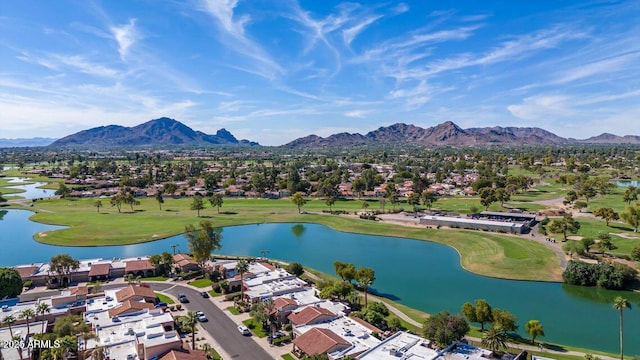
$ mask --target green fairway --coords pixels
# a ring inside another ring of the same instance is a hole
[[[66,229],[36,234],[36,240],[48,244],[84,246],[119,245],[157,240],[182,233],[186,224],[197,224],[202,220],[210,220],[217,226],[226,226],[270,222],[303,222],[323,224],[340,231],[428,240],[452,246],[461,254],[461,264],[465,269],[479,274],[503,278],[532,280],[559,281],[561,272],[558,259],[550,249],[524,238],[471,230],[431,229],[386,224],[341,216],[321,214],[327,207],[322,200],[312,200],[302,209],[309,212],[320,212],[320,214],[298,214],[296,206],[287,199],[278,200],[256,199],[226,199],[220,213],[211,208],[201,211],[201,218],[197,217],[195,211],[189,209],[192,199],[167,199],[161,211],[153,199],[141,198],[141,204],[132,211],[130,207],[123,207],[120,214],[115,207],[110,207],[108,199],[101,199],[103,206],[98,214],[94,199],[53,199],[36,202],[32,220],[44,223],[70,226]],[[339,201],[334,206],[334,210],[354,211],[361,206],[362,201]]]

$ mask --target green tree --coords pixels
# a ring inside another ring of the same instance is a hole
[[[477,319],[475,305],[469,302],[465,302],[462,306],[462,313],[466,320],[473,323],[478,322],[479,322]]]
[[[364,291],[365,307],[367,306],[367,301],[368,287],[372,285],[375,280],[375,273],[373,269],[365,267],[359,267],[355,274],[355,279],[358,284]]]
[[[385,199],[389,201],[392,205],[394,209],[398,200],[399,194],[394,182],[388,182],[386,187],[385,190]]]
[[[30,333],[30,325],[31,319],[34,319],[36,314],[35,313],[33,309],[29,308],[28,308],[19,313],[19,317],[20,319],[24,319],[26,321],[27,329],[27,333],[25,337],[26,338],[28,338]]]
[[[200,221],[200,229],[198,230],[191,224],[185,225],[185,236],[187,239],[189,250],[193,254],[193,258],[198,264],[200,268],[204,271],[206,262],[209,260],[212,252],[221,248],[222,233],[220,228],[214,228],[212,223],[209,221]]]
[[[197,212],[197,217],[200,217],[200,211],[204,209],[204,203],[202,197],[199,195],[195,195],[193,198],[190,208],[192,210],[196,210]]]
[[[627,187],[623,196],[623,201],[624,201],[629,205],[630,205],[632,201],[637,201],[640,194],[640,189],[634,186],[631,186]]]
[[[623,309],[631,309],[631,303],[626,299],[620,296],[614,298],[613,309],[619,311],[619,330],[620,352],[620,356],[621,360],[622,360],[624,355],[623,346]]]
[[[162,205],[164,202],[164,190],[160,189],[158,189],[155,194],[154,197],[156,201],[157,201],[159,206],[159,210],[162,210]]]
[[[526,323],[525,327],[525,331],[530,335],[532,339],[531,340],[534,345],[535,343],[535,339],[540,336],[545,336],[544,329],[541,323],[537,320],[530,320]]]
[[[495,308],[492,311],[493,322],[493,326],[497,326],[505,331],[515,331],[518,329],[517,320],[516,316],[505,310]]]
[[[241,277],[241,281],[240,285],[241,289],[241,293],[240,300],[244,302],[244,282],[243,284],[244,279],[244,275],[248,270],[248,264],[246,260],[245,259],[241,259],[237,261],[236,270],[240,275]]]
[[[611,240],[611,236],[607,233],[600,233],[598,236],[599,241],[597,244],[598,249],[602,251],[603,255],[608,251],[609,251],[617,249],[617,246],[613,244]]]
[[[44,315],[51,312],[51,307],[45,302],[39,302],[35,309],[35,313],[36,317],[38,316],[42,317],[40,319],[42,322],[42,328],[41,333],[45,333],[45,329],[44,326],[45,324],[43,320],[44,320]]]
[[[336,200],[335,199],[332,195],[331,197],[327,197],[325,200],[325,204],[330,208],[330,213],[332,213],[332,207],[335,203]]]
[[[23,283],[20,275],[18,271],[13,268],[8,267],[0,268],[0,299],[13,298],[21,294],[23,287]]]
[[[463,317],[459,315],[450,315],[448,312],[444,311],[431,316],[427,319],[425,321],[423,328],[423,335],[428,339],[434,342],[441,347],[445,347],[451,344],[452,342],[461,340],[466,335],[470,329],[469,326]]]
[[[565,197],[565,201],[570,204],[571,204],[578,199],[578,195],[577,194],[574,190],[569,190],[571,191],[568,191],[566,196]]]
[[[174,183],[165,183],[163,186],[164,192],[170,196],[173,196],[175,192],[176,192],[178,188],[176,184]]]
[[[59,182],[59,187],[57,191],[56,189],[55,195],[59,195],[61,198],[65,198],[69,196],[71,192],[71,188],[67,187],[65,183],[61,182],[60,184]]]
[[[487,210],[489,206],[493,203],[497,201],[497,199],[495,193],[495,189],[494,189],[490,187],[484,187],[479,190],[480,201],[481,205],[485,207],[485,210]]]
[[[196,348],[195,335],[195,328],[198,322],[198,315],[193,311],[188,311],[186,315],[180,319],[181,325],[185,328],[189,329],[191,333],[191,348],[194,349]]]
[[[574,208],[578,210],[580,212],[582,212],[582,209],[586,209],[588,207],[588,203],[583,201],[576,201],[574,204]]]
[[[411,205],[414,213],[417,214],[418,210],[418,206],[420,203],[420,194],[414,192],[412,193],[411,193],[407,199],[407,204]]]
[[[576,220],[573,217],[570,213],[565,213],[562,219],[555,219],[550,222],[548,226],[549,231],[555,234],[563,234],[563,241],[567,241],[567,232],[575,234],[580,228],[580,223]]]
[[[422,193],[421,198],[422,203],[426,206],[428,210],[432,210],[431,209],[433,205],[437,200],[437,195],[433,192],[427,190]]]
[[[15,316],[13,315],[8,315],[4,317],[2,321],[2,324],[8,326],[10,333],[10,337],[13,338],[12,325],[15,324],[16,320]]]
[[[500,348],[506,348],[507,336],[506,331],[502,328],[498,326],[491,326],[484,334],[481,341],[482,346],[496,353]]]
[[[475,302],[475,307],[477,322],[481,323],[481,331],[484,331],[484,327],[485,323],[493,321],[493,315],[491,307],[486,300],[482,299],[477,299]]]
[[[50,265],[50,272],[56,275],[56,277],[60,286],[65,286],[64,279],[66,276],[68,281],[71,281],[70,276],[72,272],[78,269],[80,264],[78,260],[73,258],[67,254],[59,254],[51,257],[49,267]]]
[[[291,198],[291,202],[295,204],[296,205],[298,209],[298,213],[301,213],[301,208],[307,203],[307,199],[304,198],[303,193],[299,192],[296,192]]]
[[[638,232],[638,228],[640,225],[640,205],[633,206],[627,206],[624,211],[619,216],[628,224],[634,228],[634,232]]]
[[[355,279],[356,273],[356,269],[354,264],[350,263],[345,263],[338,261],[333,262],[335,272],[343,281],[350,282]]]
[[[287,271],[292,274],[298,277],[304,274],[304,269],[302,265],[298,262],[291,262],[287,267]]]
[[[619,219],[619,214],[613,209],[609,207],[600,207],[602,208],[598,208],[593,211],[593,215],[597,217],[600,217],[605,220],[607,227],[611,221],[615,221]]]
[[[638,245],[633,248],[631,252],[631,256],[632,260],[636,261],[640,261],[640,245]]]
[[[500,204],[503,207],[504,203],[510,200],[510,193],[504,188],[497,188],[495,191],[495,197],[496,199]]]
[[[114,205],[117,209],[119,214],[121,211],[122,204],[124,201],[124,196],[121,194],[119,193],[112,196],[111,195],[110,202],[111,206],[114,207]]]
[[[216,207],[217,208],[217,212],[219,215],[220,211],[220,207],[222,207],[224,201],[223,196],[223,194],[219,193],[214,193],[209,199],[209,201],[212,207]]]
[[[96,200],[93,205],[97,208],[97,213],[100,213],[100,209],[103,205],[101,200]]]

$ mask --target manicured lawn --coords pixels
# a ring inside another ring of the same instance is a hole
[[[141,281],[166,281],[170,278],[163,276],[156,276],[154,277],[149,277],[141,278]]]
[[[237,225],[267,222],[303,222],[323,224],[340,231],[428,240],[452,246],[462,255],[461,264],[466,269],[479,274],[503,278],[554,281],[561,280],[559,262],[552,251],[542,245],[519,238],[493,233],[462,230],[414,228],[368,221],[332,215],[309,214],[303,215],[297,213],[297,208],[287,199],[278,200],[258,199],[225,199],[221,214],[217,214],[216,209],[208,208],[200,213],[204,218],[197,218],[195,211],[190,210],[190,199],[166,199],[161,212],[154,199],[142,198],[139,206],[134,207],[134,212],[127,205],[121,209],[122,213],[108,206],[108,199],[101,200],[105,204],[98,214],[93,204],[96,199],[56,199],[40,201],[31,209],[37,211],[31,219],[45,223],[71,226],[65,229],[36,234],[36,240],[49,244],[84,246],[116,245],[155,240],[179,234],[187,224],[196,224],[205,218],[220,226]],[[352,211],[360,208],[362,201],[337,201],[333,209]],[[323,201],[313,199],[304,207],[304,211],[321,211],[327,207]]]
[[[227,310],[234,315],[239,315],[240,313],[236,307],[234,306],[230,306],[232,307],[228,307]]]
[[[208,279],[199,279],[195,280],[188,282],[188,284],[199,288],[203,288],[208,287],[212,285],[212,282]]]
[[[209,290],[211,291],[208,291],[208,294],[212,297],[218,297],[224,295],[221,293],[219,293],[213,290]]]
[[[283,358],[281,359],[288,360],[295,360],[297,359],[290,354],[285,354],[281,356]]]
[[[174,304],[175,302],[173,299],[166,295],[156,292],[155,293],[160,302],[164,302],[167,304]]]
[[[262,328],[262,324],[256,321],[252,318],[243,321],[243,324],[253,332],[257,337],[262,338],[266,337],[267,336],[267,332]]]

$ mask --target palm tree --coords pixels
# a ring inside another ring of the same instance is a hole
[[[240,283],[241,289],[241,301],[244,301],[244,286],[243,282],[244,280],[244,273],[247,272],[248,268],[248,264],[246,260],[242,259],[237,262],[236,269],[237,272],[240,273],[241,279],[241,285]]]
[[[24,343],[23,342],[23,338],[19,335],[14,335],[16,336],[12,336],[12,339],[15,343],[20,344]],[[24,347],[22,347],[22,345],[16,348],[16,349],[20,358],[20,360],[23,360],[23,353]]]
[[[42,326],[42,333],[45,333],[45,323],[43,320],[45,314],[51,312],[51,308],[48,304],[44,302],[40,302],[37,306],[35,310],[35,314],[41,316]]]
[[[620,296],[614,298],[613,309],[619,311],[620,323],[620,330],[619,328],[620,336],[620,356],[621,360],[623,359],[623,310],[627,308],[631,310],[631,303],[626,299]]]
[[[11,338],[13,338],[12,325],[16,322],[16,318],[12,315],[7,315],[9,316],[5,316],[2,321],[2,324],[7,325],[9,328]]]
[[[65,336],[61,339],[59,348],[60,350],[61,359],[68,359],[73,351],[77,348],[77,341],[75,337],[71,336]]]
[[[29,308],[24,310],[20,313],[19,318],[24,319],[26,320],[27,330],[27,338],[30,333],[30,320],[35,317],[35,313],[33,309]]]
[[[87,351],[87,355],[93,360],[106,360],[105,349],[103,346],[98,346],[94,348]]]
[[[195,329],[196,325],[198,322],[198,317],[196,313],[192,311],[189,311],[181,320],[182,325],[190,329],[192,336],[192,343],[191,347],[195,350],[196,349],[195,338]]]
[[[485,333],[482,339],[482,346],[487,348],[493,351],[493,352],[497,352],[501,348],[506,347],[507,334],[505,330],[498,326],[491,326]]]

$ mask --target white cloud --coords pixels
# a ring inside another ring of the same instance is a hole
[[[357,118],[365,118],[369,111],[363,110],[352,110],[344,113],[344,116],[348,117]]]
[[[372,24],[383,16],[379,15],[381,16],[372,16],[367,18],[355,25],[349,28],[343,30],[343,37],[346,44],[350,45],[353,40],[367,27]]]
[[[513,105],[509,105],[507,108],[511,114],[518,118],[531,121],[534,120],[541,120],[556,119],[559,117],[565,117],[574,113],[571,109],[566,96],[550,95],[539,95],[525,98],[521,104]]]
[[[110,29],[112,35],[118,44],[118,51],[122,60],[125,60],[129,51],[131,47],[140,37],[136,28],[136,19],[130,19],[128,24],[121,25],[117,26],[111,26]]]

